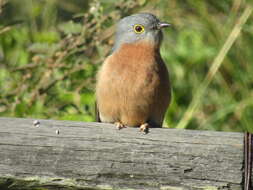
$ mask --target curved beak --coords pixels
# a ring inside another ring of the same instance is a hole
[[[157,25],[157,29],[159,30],[163,28],[171,26],[171,24],[164,22],[159,22]]]

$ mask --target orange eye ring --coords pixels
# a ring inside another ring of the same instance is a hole
[[[134,31],[136,34],[140,34],[144,32],[145,30],[144,26],[139,24],[135,24],[134,27]]]

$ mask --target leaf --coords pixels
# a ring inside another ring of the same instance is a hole
[[[85,115],[81,114],[69,114],[62,116],[57,119],[66,120],[82,121],[89,122],[94,121],[93,117],[89,115],[83,114]]]
[[[42,43],[38,42],[40,43],[34,43],[28,47],[28,51],[32,52],[33,53],[38,53],[43,54],[55,52],[58,49],[59,45],[55,44]]]
[[[76,34],[81,33],[82,29],[82,25],[78,23],[74,23],[73,21],[68,21],[70,22],[63,23],[58,26],[60,31],[61,31],[66,34]]]
[[[70,92],[65,92],[60,94],[59,95],[59,100],[65,103],[73,103],[74,101],[75,96],[74,93]]]
[[[90,92],[86,92],[86,93],[81,94],[81,104],[86,105],[84,104],[88,104],[91,105],[95,103],[95,100],[94,93]]]

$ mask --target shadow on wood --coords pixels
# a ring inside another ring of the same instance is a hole
[[[114,126],[109,124],[46,120],[39,120],[40,124],[34,124],[34,119],[0,118],[0,190],[12,189],[110,189],[163,190],[241,190],[243,162],[243,134],[239,133],[165,129],[151,129],[148,135],[141,134],[137,128],[127,128],[119,131]]]

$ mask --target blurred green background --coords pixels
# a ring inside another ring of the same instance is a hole
[[[94,96],[95,76],[98,69],[104,59],[109,53],[113,43],[114,24],[122,17],[139,12],[151,12],[157,15],[161,20],[170,22],[173,26],[165,31],[161,53],[168,66],[173,87],[173,99],[166,116],[164,125],[173,128],[181,121],[194,96],[198,91],[211,65],[244,11],[251,1],[240,0],[149,0],[77,0],[73,1],[65,0],[0,0],[1,7],[0,12],[0,116],[43,118],[86,121],[94,121]],[[236,131],[253,131],[253,17],[252,13],[243,26],[240,34],[222,61],[221,65],[208,86],[198,101],[198,105],[186,124],[183,128],[211,130]]]

